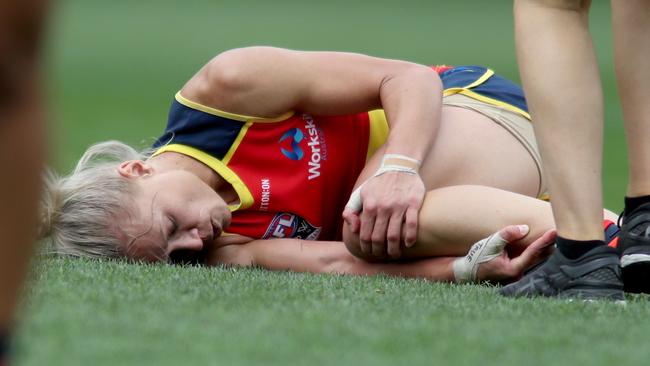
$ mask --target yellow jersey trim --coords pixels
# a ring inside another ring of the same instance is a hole
[[[461,94],[480,101],[497,106],[521,115],[530,121],[531,119],[530,115],[528,112],[508,103],[482,95],[471,90],[473,88],[484,83],[489,78],[494,75],[494,71],[489,69],[479,78],[465,87],[456,87],[445,89],[443,92],[443,97],[455,94]]]
[[[223,163],[227,165],[230,161],[232,157],[239,146],[245,135],[250,126],[254,123],[252,122],[246,122],[242,128],[241,128],[239,133],[231,146],[225,155],[222,161]]]
[[[370,159],[380,146],[381,147],[386,142],[389,132],[389,128],[386,116],[384,110],[379,109],[368,112],[369,120],[369,140],[366,161]]]
[[[169,144],[158,149],[152,156],[156,156],[165,152],[176,152],[193,158],[205,164],[214,170],[229,183],[232,185],[239,198],[239,204],[229,205],[230,212],[251,207],[253,205],[254,201],[253,197],[247,187],[234,171],[227,167],[226,164],[214,157],[200,150],[186,145],[178,144]]]
[[[290,111],[278,117],[272,118],[268,118],[236,114],[227,112],[203,105],[192,101],[182,96],[180,91],[176,93],[175,98],[178,102],[188,107],[210,114],[217,116],[235,120],[245,122],[258,122],[267,123],[283,121],[293,116],[294,112]]]
[[[470,90],[464,90],[457,92],[459,93],[480,101],[491,104],[521,115],[530,121],[531,117],[529,113],[517,107],[502,101],[484,96]]]
[[[470,89],[474,87],[482,84],[488,79],[492,76],[494,75],[494,71],[490,69],[487,69],[487,70],[482,76],[472,83],[464,87],[464,89]]]

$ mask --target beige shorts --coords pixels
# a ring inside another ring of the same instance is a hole
[[[480,101],[461,94],[453,94],[443,98],[443,105],[465,108],[473,110],[486,116],[504,128],[514,136],[523,146],[533,159],[539,174],[539,186],[538,197],[545,199],[548,197],[547,188],[542,169],[541,159],[532,124],[530,121],[521,115],[497,106]]]

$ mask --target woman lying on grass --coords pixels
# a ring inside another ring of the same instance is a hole
[[[516,277],[535,260],[540,247],[552,234],[541,234],[554,226],[546,202],[534,199],[544,193],[538,153],[521,89],[483,67],[429,67],[406,62],[345,53],[295,51],[264,47],[230,50],[212,59],[175,95],[165,133],[158,140],[151,153],[140,154],[120,142],[104,142],[89,148],[70,177],[50,180],[46,197],[44,234],[50,237],[55,253],[93,257],[123,257],[147,261],[200,260],[208,264],[256,265],[270,269],[361,274],[386,273],[442,280],[453,280],[452,261],[466,253],[472,243],[512,223],[530,225],[529,235],[517,234],[514,227],[503,233],[515,254],[540,237],[538,243],[513,265],[505,254],[496,258],[491,270],[482,269],[478,280]]]

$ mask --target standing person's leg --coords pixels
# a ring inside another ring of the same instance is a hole
[[[17,299],[31,252],[37,224],[37,204],[40,186],[40,176],[42,165],[44,130],[38,75],[38,53],[45,10],[45,0],[9,0],[0,2],[1,11],[0,16],[0,166],[3,172],[0,184],[0,364],[4,365],[8,340],[8,333]]]
[[[0,337],[7,338],[13,312],[20,290],[28,261],[32,252],[37,224],[36,211],[40,185],[40,174],[42,170],[42,152],[43,128],[40,115],[39,106],[31,103],[26,103],[19,109],[9,114],[2,112],[0,126],[0,165],[5,173],[0,181],[0,248],[0,333]],[[5,338],[2,342],[9,342]]]
[[[603,101],[598,67],[588,28],[589,1],[563,1],[515,0],[515,30],[517,55],[523,84],[546,173],[558,235],[577,240],[603,240],[602,227],[602,206],[601,171],[602,149]]]
[[[626,290],[637,292],[650,292],[650,234],[647,230],[650,224],[650,144],[648,139],[650,134],[650,70],[647,65],[650,58],[650,0],[611,0],[612,12],[615,63],[618,88],[622,106],[627,138],[630,167],[629,181],[625,203],[624,226],[619,243],[622,254],[621,263]]]
[[[588,13],[591,0],[515,0],[515,27],[517,55],[522,79],[541,153],[558,234],[556,242],[558,249],[546,264],[517,282],[502,289],[503,295],[603,297],[623,299],[617,253],[603,243],[602,218],[602,195],[601,178],[603,123],[603,99],[597,62],[588,28]],[[560,266],[572,266],[570,273],[558,270]]]

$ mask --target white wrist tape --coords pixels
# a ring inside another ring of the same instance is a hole
[[[388,172],[399,172],[414,175],[418,175],[418,170],[421,163],[420,161],[400,154],[384,154],[381,164],[379,168],[370,179],[384,174]],[[355,212],[360,212],[362,208],[361,189],[367,181],[363,183],[353,191],[348,202],[347,202],[346,207],[351,209]]]
[[[407,156],[399,154],[383,154],[382,161],[379,169],[375,176],[383,169],[386,171],[395,171],[408,172],[412,174],[418,174],[418,170],[421,164],[419,160],[411,158]]]
[[[498,232],[489,237],[481,240],[474,244],[470,249],[468,253],[465,257],[460,257],[453,262],[453,270],[456,283],[476,282],[478,269],[482,263],[488,262],[499,256],[503,251],[507,243],[507,241],[500,236]]]

